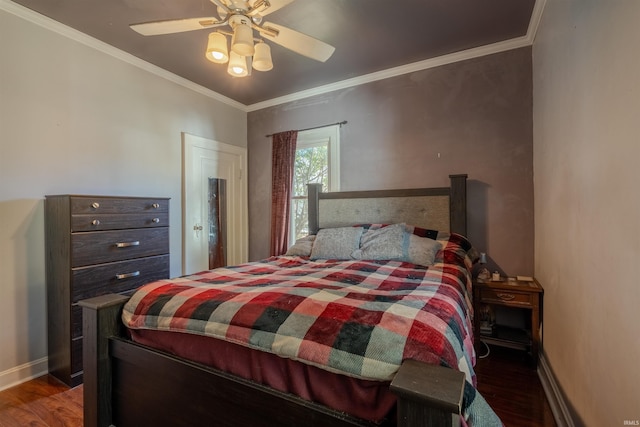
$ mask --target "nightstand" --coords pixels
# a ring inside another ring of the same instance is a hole
[[[504,279],[500,281],[489,281],[481,282],[477,280],[473,281],[474,297],[474,335],[476,346],[482,341],[490,344],[530,351],[534,366],[537,366],[540,344],[540,327],[542,307],[543,289],[537,280],[529,281],[520,281],[508,279]],[[524,317],[525,328],[516,328],[494,322],[490,313],[497,306],[509,307],[521,310]]]

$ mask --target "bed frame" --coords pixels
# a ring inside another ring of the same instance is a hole
[[[128,339],[120,318],[123,306],[129,297],[110,294],[79,302],[83,309],[84,427],[194,426],[198,425],[235,426],[352,426],[374,426],[371,423],[250,381],[137,344]],[[318,186],[311,186],[309,192],[309,226],[312,234],[322,227],[359,223],[404,222],[426,228],[436,228],[433,221],[445,221],[450,231],[466,235],[466,175],[450,175],[451,187],[425,189],[322,193]],[[425,426],[444,427],[459,426],[465,377],[463,373],[447,368],[409,360],[404,362],[391,383],[391,389],[398,397],[397,420],[387,424],[404,427]]]

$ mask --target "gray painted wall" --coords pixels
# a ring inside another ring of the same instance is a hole
[[[248,114],[250,260],[268,257],[270,213],[271,140],[264,135],[285,130],[305,128],[345,120],[349,121],[341,130],[341,190],[357,190],[447,186],[449,174],[467,173],[469,177],[469,238],[479,250],[487,252],[491,267],[510,275],[533,274],[533,213],[531,48],[514,50],[412,73],[255,111]]]
[[[47,334],[45,269],[44,196],[50,194],[93,194],[127,196],[170,196],[170,240],[171,274],[176,277],[182,270],[181,131],[241,147],[246,144],[246,112],[144,70],[55,30],[58,26],[47,28],[0,9],[0,50],[2,57],[0,68],[0,288],[0,344],[0,389],[47,372]]]
[[[637,52],[640,41],[640,1],[581,1],[547,0],[533,47],[535,205],[535,274],[544,287],[544,355],[576,426],[614,426],[637,425],[640,420],[640,338],[638,268],[640,256],[640,197],[638,174],[640,120],[640,57]]]

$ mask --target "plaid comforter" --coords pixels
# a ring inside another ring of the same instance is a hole
[[[293,359],[342,374],[364,379],[386,381],[392,379],[404,359],[413,359],[454,368],[464,372],[467,378],[463,403],[463,424],[474,426],[502,426],[501,422],[475,388],[475,354],[473,346],[470,267],[472,247],[464,237],[454,234],[443,239],[443,250],[438,252],[434,265],[428,268],[397,261],[312,261],[303,257],[274,257],[261,261],[207,271],[174,279],[157,281],[141,287],[125,305],[122,317],[126,326],[133,329],[152,329],[206,335]]]
[[[464,372],[471,383],[475,382],[472,366],[476,363],[472,340],[469,267],[471,263],[466,251],[470,248],[464,237],[453,235],[438,254],[435,265],[426,268],[398,261],[313,261],[300,257],[274,257],[261,261],[208,271],[175,279],[158,281],[144,286],[137,291],[124,308],[123,319],[127,327],[135,329],[154,329],[206,335],[269,352],[343,374],[371,380],[391,380],[404,359],[414,359],[454,368]]]

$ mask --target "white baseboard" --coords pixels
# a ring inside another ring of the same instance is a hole
[[[48,359],[46,357],[18,366],[2,372],[0,372],[0,391],[4,390],[48,373]]]
[[[575,425],[556,380],[543,352],[541,352],[539,358],[538,368],[537,372],[548,401],[550,405],[554,418],[558,427],[575,427]]]

